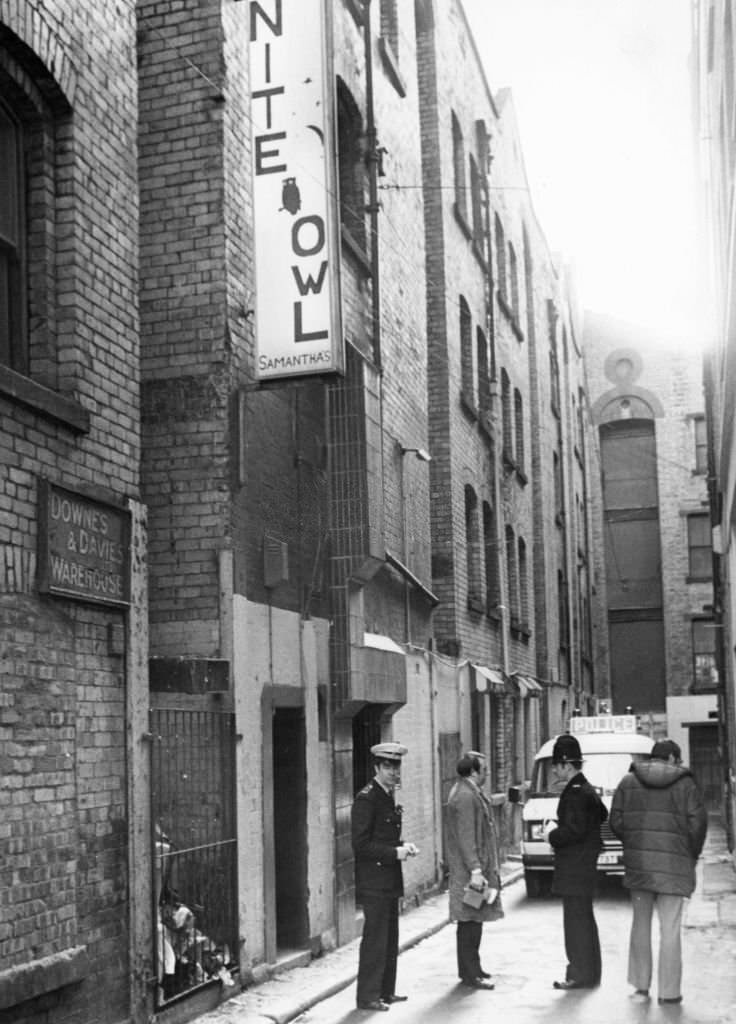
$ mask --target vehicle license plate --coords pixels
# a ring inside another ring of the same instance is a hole
[[[598,858],[598,864],[617,864],[619,861],[619,854],[612,852],[610,853],[601,853]]]

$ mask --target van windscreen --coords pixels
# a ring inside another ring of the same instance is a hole
[[[584,754],[582,772],[590,783],[604,796],[611,796],[621,779],[628,771],[633,761],[645,760],[647,755],[640,753],[623,753],[598,753]],[[564,786],[557,782],[552,771],[551,758],[542,758],[535,762],[532,779],[531,796],[558,796]]]

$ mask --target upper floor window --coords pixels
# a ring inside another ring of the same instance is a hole
[[[472,227],[473,239],[482,252],[483,240],[483,207],[481,189],[481,179],[477,163],[472,153],[470,159],[470,173],[472,216]]]
[[[568,589],[564,575],[562,571],[558,569],[557,578],[558,600],[559,644],[561,649],[566,651],[570,645],[570,613]]]
[[[716,632],[715,625],[712,619],[693,619],[692,625],[693,675],[693,690],[698,691],[711,690],[717,687],[719,678],[716,655]]]
[[[454,186],[454,193],[457,213],[467,222],[467,215],[465,149],[462,130],[457,116],[453,112],[452,119]]]
[[[496,280],[498,291],[502,298],[506,299],[507,294],[506,285],[506,246],[504,229],[498,214],[494,214],[494,234],[496,257]]]
[[[499,577],[497,526],[494,506],[484,501],[483,508],[483,534],[487,611],[495,611],[501,603]]]
[[[508,244],[508,275],[510,292],[509,297],[511,308],[515,318],[518,320],[519,316],[519,289],[518,270],[516,253],[513,245],[510,241]]]
[[[525,627],[529,627],[529,616],[530,612],[529,603],[529,586],[526,542],[520,537],[518,540],[518,563],[519,585],[519,607],[521,622]]]
[[[520,621],[520,602],[518,569],[516,540],[513,528],[508,524],[505,529],[506,557],[506,566],[510,616],[512,626],[517,627]]]
[[[381,36],[385,38],[389,43],[396,58],[398,58],[398,52],[399,32],[398,21],[397,0],[380,0],[380,28]]]
[[[476,333],[477,366],[478,386],[478,407],[480,412],[490,413],[491,397],[489,359],[487,339],[482,329],[478,326]]]
[[[366,220],[366,195],[367,175],[364,157],[364,137],[362,120],[358,107],[350,92],[342,81],[338,81],[337,96],[338,164],[341,226],[361,251],[365,252],[367,245]]]
[[[515,459],[517,467],[521,470],[524,466],[525,455],[524,436],[523,409],[523,401],[521,393],[518,389],[514,389],[514,415],[515,437]]]
[[[706,421],[704,416],[697,416],[693,418],[695,454],[695,472],[701,474],[707,473],[707,438]]]
[[[25,186],[23,162],[24,138],[22,126],[7,107],[0,103],[0,361],[21,373],[26,373],[28,368],[28,353],[26,339],[24,309],[26,267],[24,237]]]
[[[707,580],[712,578],[712,551],[710,518],[707,512],[687,515],[689,566],[689,576],[696,579]]]
[[[461,386],[464,394],[472,403],[474,390],[472,331],[472,320],[470,310],[464,297],[460,296],[459,304],[460,308],[459,317],[461,364]]]
[[[554,498],[554,514],[559,524],[562,520],[563,506],[562,496],[563,494],[561,460],[560,455],[558,451],[553,451],[553,476]]]
[[[501,370],[501,404],[503,439],[503,452],[509,460],[513,459],[513,426],[511,400],[511,386],[509,377],[505,369]]]
[[[553,300],[547,300],[547,307],[548,336],[550,348],[549,355],[550,369],[551,403],[553,411],[559,415],[561,408],[560,376],[557,341],[557,324],[558,314]]]
[[[478,505],[476,493],[471,486],[466,485],[464,494],[465,504],[466,560],[468,600],[474,602],[481,602],[481,577],[482,555],[480,548],[480,538],[478,516]]]

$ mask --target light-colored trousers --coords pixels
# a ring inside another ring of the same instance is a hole
[[[682,955],[681,948],[681,925],[684,897],[677,895],[658,893],[646,890],[630,890],[633,914],[629,950],[628,981],[635,989],[648,991],[651,984],[653,966],[651,933],[653,911],[656,903],[659,922],[658,994],[659,999],[675,999],[681,996]]]

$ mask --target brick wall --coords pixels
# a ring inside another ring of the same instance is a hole
[[[142,472],[143,496],[148,505],[151,572],[150,607],[152,654],[216,656],[220,648],[218,552],[230,543],[228,440],[231,387],[227,332],[227,290],[225,230],[223,31],[218,10],[212,6],[143,4],[138,5],[139,111],[140,123],[139,156],[141,219],[141,307],[143,453]]]
[[[592,399],[599,410],[626,390],[617,387],[608,362],[619,354],[631,357],[636,367],[630,393],[642,395],[654,410],[657,463],[658,508],[662,559],[662,604],[665,634],[664,648],[667,695],[672,696],[686,695],[693,680],[691,621],[693,616],[703,614],[712,602],[712,586],[708,581],[689,581],[687,513],[707,511],[706,475],[695,473],[695,451],[693,417],[704,412],[701,357],[695,346],[675,346],[669,338],[660,336],[654,331],[604,317],[590,315],[586,320],[586,359]],[[601,519],[598,515],[595,530],[599,536]]]
[[[128,799],[125,712],[126,680],[123,611],[39,594],[37,573],[39,480],[42,476],[61,486],[122,507],[138,494],[139,426],[138,420],[137,255],[135,3],[124,0],[113,9],[90,2],[52,3],[17,2],[0,4],[3,94],[19,104],[23,92],[46,126],[46,148],[37,149],[30,169],[34,198],[29,210],[31,272],[28,370],[14,378],[4,368],[0,388],[0,655],[5,669],[0,707],[3,788],[0,797],[0,827],[5,858],[0,876],[0,1003],[5,1021],[97,1021],[100,993],[104,991],[111,1019],[122,1019],[129,1013]]]

